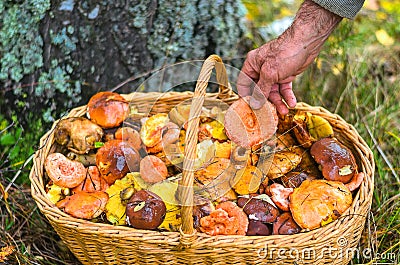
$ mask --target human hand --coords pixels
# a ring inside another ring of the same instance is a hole
[[[292,89],[292,82],[296,76],[305,70],[308,65],[312,63],[318,54],[323,44],[338,23],[340,22],[341,18],[316,4],[310,0],[306,0],[297,13],[293,23],[282,35],[258,48],[249,52],[243,65],[242,70],[238,77],[237,88],[240,96],[252,96],[250,102],[251,108],[258,109],[263,105],[267,98],[276,106],[278,112],[283,115],[288,113],[288,107],[294,107],[296,104],[296,98]]]

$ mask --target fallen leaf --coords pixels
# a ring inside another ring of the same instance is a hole
[[[10,255],[14,252],[15,248],[14,246],[5,246],[0,249],[0,262],[6,262],[4,261],[8,258],[6,257]]]
[[[376,30],[375,34],[378,41],[380,43],[385,46],[390,46],[394,44],[394,39],[390,36],[389,35],[384,29],[381,29],[377,31]]]

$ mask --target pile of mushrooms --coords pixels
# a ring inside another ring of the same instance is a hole
[[[194,185],[195,203],[193,210],[194,228],[209,235],[243,235],[254,236],[287,235],[308,231],[325,225],[339,218],[352,204],[352,195],[363,182],[364,173],[358,171],[357,163],[350,149],[338,141],[329,122],[321,117],[305,112],[291,112],[286,116],[278,116],[275,108],[268,100],[260,110],[254,110],[249,106],[247,97],[236,101],[228,108],[219,107],[203,108],[199,126],[196,159],[193,163],[195,181]],[[62,211],[74,217],[127,226],[138,229],[178,231],[181,224],[179,183],[183,164],[187,123],[191,105],[178,105],[168,113],[146,115],[130,104],[119,94],[112,92],[100,92],[91,98],[87,107],[87,117],[77,117],[61,119],[54,130],[55,152],[48,155],[44,167],[49,180],[46,186],[48,198]]]

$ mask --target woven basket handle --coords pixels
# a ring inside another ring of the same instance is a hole
[[[206,93],[206,88],[214,67],[216,70],[217,81],[220,87],[220,94],[219,99],[221,96],[229,95],[232,91],[228,81],[226,70],[221,58],[216,55],[210,55],[205,61],[201,69],[196,85],[191,106],[185,142],[185,159],[183,165],[182,180],[181,178],[179,189],[179,199],[182,204],[181,213],[182,222],[180,242],[181,247],[185,248],[189,247],[194,242],[196,230],[193,227],[193,198],[194,194],[193,190],[194,174],[194,164],[197,156],[196,147],[197,149],[199,120]]]

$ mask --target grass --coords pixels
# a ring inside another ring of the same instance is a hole
[[[312,105],[320,105],[331,111],[340,115],[355,127],[374,152],[376,165],[375,174],[375,187],[372,208],[359,247],[361,251],[367,248],[373,250],[369,257],[354,258],[353,264],[372,264],[390,262],[394,259],[400,262],[400,120],[400,30],[398,26],[400,22],[399,0],[393,1],[380,1],[380,7],[376,12],[365,8],[354,21],[344,20],[329,39],[316,62],[297,78],[294,85],[295,92],[299,100],[304,101]],[[3,246],[12,246],[12,251],[5,264],[80,264],[62,242],[38,209],[31,196],[27,180],[30,164],[23,168],[23,160],[18,164],[10,168],[0,167],[0,195],[7,189],[8,199],[0,199],[0,258]],[[289,4],[279,1],[246,0],[245,3],[251,11],[248,17],[252,27],[250,38],[256,47],[267,41],[259,34],[261,29],[273,21],[294,13],[299,3]],[[391,45],[379,38],[378,30],[384,30],[395,42]],[[9,145],[6,154],[1,150],[1,165],[13,150]],[[34,130],[33,135],[39,131],[31,128],[24,131],[30,141],[36,140],[29,137],[29,130]],[[19,168],[21,171],[17,178],[5,177],[7,172],[13,177]],[[1,131],[2,135],[8,131]]]

